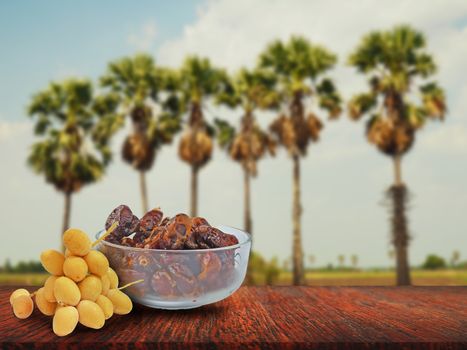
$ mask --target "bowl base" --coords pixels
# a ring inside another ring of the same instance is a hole
[[[186,300],[165,300],[146,298],[135,297],[131,295],[130,296],[133,301],[137,303],[151,308],[167,310],[177,310],[192,309],[215,303],[220,301],[228,297],[234,293],[239,286],[235,286],[237,287],[232,290],[228,290],[227,294],[225,290],[220,290],[215,293],[211,293],[200,298],[195,299],[190,302]]]

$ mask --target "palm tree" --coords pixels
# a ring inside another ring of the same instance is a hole
[[[315,264],[316,260],[316,259],[315,255],[311,254],[308,255],[308,260],[310,267],[310,268]]]
[[[352,255],[351,256],[351,263],[353,268],[356,269],[358,265],[358,255],[354,254]]]
[[[61,82],[53,82],[45,89],[34,95],[28,109],[28,114],[35,119],[35,134],[42,139],[33,144],[28,160],[29,164],[35,172],[44,176],[47,183],[51,184],[59,191],[63,193],[65,197],[62,233],[68,229],[70,222],[72,195],[80,190],[83,186],[95,182],[101,178],[110,159],[110,152],[106,145],[98,145],[92,141],[91,134],[96,122],[96,116],[92,109],[93,99],[93,92],[91,83],[87,80],[71,79]]]
[[[338,255],[338,262],[340,267],[343,268],[345,263],[345,256],[343,254],[339,254],[341,255]]]
[[[274,75],[259,70],[251,71],[245,69],[241,69],[232,80],[228,87],[221,92],[216,101],[232,108],[240,107],[243,114],[238,132],[225,120],[216,119],[215,121],[218,128],[218,140],[221,147],[227,150],[231,158],[241,164],[244,175],[244,227],[247,232],[252,233],[252,224],[250,190],[250,178],[257,176],[257,162],[265,155],[268,150],[274,156],[274,148],[275,144],[266,132],[262,130],[255,120],[254,113],[256,109],[276,108],[278,103],[277,94],[273,89],[275,83],[275,79]]]
[[[452,253],[450,261],[452,267],[456,267],[459,262],[460,258],[460,252],[458,250],[454,250]]]
[[[368,116],[366,124],[366,134],[368,141],[374,145],[384,154],[392,158],[394,169],[394,182],[387,192],[388,197],[392,199],[392,242],[395,248],[396,257],[397,285],[410,285],[410,277],[408,255],[408,247],[410,238],[405,211],[408,199],[408,190],[402,181],[401,170],[401,162],[403,155],[409,151],[415,140],[416,131],[420,129],[427,120],[443,119],[446,111],[444,92],[436,83],[423,81],[435,73],[436,66],[432,57],[425,51],[426,41],[423,34],[408,26],[399,26],[389,31],[378,31],[370,33],[364,37],[349,59],[349,63],[369,77],[369,90],[354,96],[349,103],[349,114],[352,119],[359,120],[363,115]],[[421,103],[412,97],[417,89],[420,94]]]
[[[174,135],[180,128],[176,88],[176,79],[174,73],[156,66],[152,57],[146,54],[139,54],[133,57],[126,57],[110,63],[106,74],[101,77],[101,85],[107,89],[106,94],[101,96],[96,105],[96,109],[101,118],[98,128],[94,136],[99,143],[107,144],[110,138],[121,128],[125,125],[125,119],[131,120],[132,132],[125,138],[121,152],[123,160],[128,163],[139,173],[143,213],[148,210],[148,199],[146,181],[146,172],[152,168],[157,152],[162,145],[171,143]],[[158,106],[161,111],[156,111],[156,106]],[[162,102],[161,95],[165,95]]]
[[[259,66],[277,75],[276,89],[283,104],[289,111],[281,113],[271,126],[272,133],[276,136],[278,143],[286,148],[293,161],[293,284],[304,284],[303,257],[301,234],[301,219],[302,209],[300,195],[300,158],[306,155],[309,143],[318,141],[320,132],[323,126],[321,120],[312,112],[306,113],[305,104],[315,102],[323,109],[327,110],[331,119],[337,118],[341,112],[340,103],[340,98],[331,80],[322,76],[333,67],[337,60],[335,55],[322,46],[312,44],[306,39],[302,37],[293,37],[287,42],[276,41],[270,44],[260,56]]]
[[[186,58],[180,71],[179,88],[182,95],[181,104],[182,109],[188,113],[188,117],[186,129],[180,141],[179,148],[179,155],[181,159],[189,164],[191,168],[191,216],[197,216],[198,192],[198,178],[199,170],[208,163],[212,154],[212,138],[214,130],[205,120],[203,112],[205,102],[217,94],[222,85],[225,80],[225,73],[221,70],[213,67],[208,58],[200,58],[196,56],[191,56]]]

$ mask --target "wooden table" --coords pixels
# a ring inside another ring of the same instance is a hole
[[[96,331],[79,326],[72,335],[62,338],[56,337],[51,330],[51,318],[41,315],[37,309],[29,319],[21,320],[14,317],[9,304],[9,295],[14,288],[0,286],[0,348],[71,349],[113,348],[122,349],[317,349],[467,349],[467,287],[243,287],[227,300],[201,308],[184,311],[165,311],[136,306],[130,315],[112,317],[101,330]]]

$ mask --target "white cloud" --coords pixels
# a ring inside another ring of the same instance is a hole
[[[30,132],[32,126],[31,122],[26,121],[24,122],[16,122],[4,121],[0,120],[0,143],[3,141],[7,141],[20,135],[25,133],[26,132]]]
[[[373,1],[369,0],[355,1],[324,0],[310,1],[275,1],[261,0],[253,2],[247,0],[231,1],[222,0],[220,1],[210,1],[200,9],[197,21],[185,27],[183,35],[162,45],[158,52],[162,60],[167,63],[178,63],[186,53],[196,53],[209,56],[218,64],[222,63],[230,68],[254,64],[257,53],[261,51],[266,43],[275,38],[287,38],[290,34],[298,33],[306,35],[315,41],[324,43],[341,54],[348,54],[348,50],[353,47],[361,35],[372,29],[385,27],[406,22],[411,23],[432,35],[436,35],[439,29],[465,16],[467,5],[466,1],[451,1],[448,7],[445,1],[430,1],[421,6],[417,1]]]
[[[420,142],[420,147],[424,147],[428,151],[439,153],[446,153],[450,154],[457,153],[467,156],[467,127],[462,125],[452,125],[440,127],[432,130],[426,135],[421,135]]]
[[[156,25],[154,21],[149,21],[142,26],[138,31],[138,33],[133,33],[128,36],[127,40],[129,44],[138,50],[145,51],[151,50],[154,44],[157,34],[157,29]]]

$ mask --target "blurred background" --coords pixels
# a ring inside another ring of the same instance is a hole
[[[252,230],[254,244],[248,284],[368,285],[467,285],[467,117],[467,72],[467,3],[463,1],[328,1],[144,1],[88,1],[73,2],[47,1],[0,2],[0,221],[2,225],[0,251],[0,284],[39,284],[45,279],[38,261],[41,250],[60,247],[63,227],[79,227],[92,236],[102,228],[110,211],[120,204],[127,204],[140,217],[148,208],[160,207],[168,217],[183,212],[204,216],[212,225],[221,224]]]

